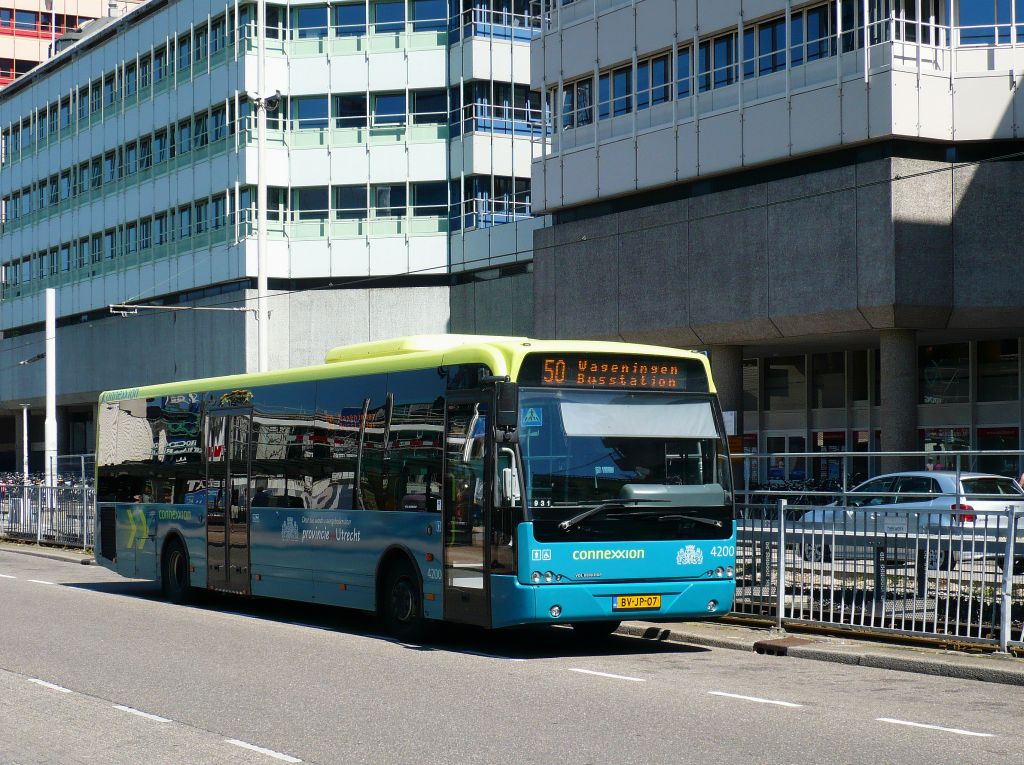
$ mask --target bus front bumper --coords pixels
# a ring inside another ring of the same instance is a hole
[[[573,582],[537,585],[522,585],[514,576],[491,575],[492,625],[498,627],[524,624],[620,620],[671,621],[716,617],[727,614],[732,608],[736,581],[731,579],[607,583]],[[616,603],[624,596],[660,596],[657,608],[615,608]]]

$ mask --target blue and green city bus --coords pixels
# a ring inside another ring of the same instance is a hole
[[[735,537],[732,480],[723,422],[707,360],[702,354],[644,345],[499,337],[445,335],[410,337],[334,349],[320,366],[109,391],[99,399],[97,435],[97,562],[125,576],[158,581],[167,599],[183,603],[196,589],[313,602],[378,612],[387,627],[404,638],[416,634],[432,619],[492,627],[563,622],[590,636],[611,632],[625,618],[662,621],[721,616],[731,609],[735,587]]]

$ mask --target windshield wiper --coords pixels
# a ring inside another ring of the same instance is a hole
[[[611,500],[606,500],[586,509],[577,515],[559,523],[559,528],[564,531],[567,531],[574,526],[584,520],[602,511],[613,508],[625,508],[638,505],[641,503],[658,502],[663,502],[668,500],[654,499],[613,499]]]
[[[724,523],[719,519],[717,519],[694,515],[672,514],[662,514],[657,511],[652,511],[639,512],[610,515],[607,517],[641,517],[656,516],[659,522],[679,520],[690,520],[703,523],[721,528]]]

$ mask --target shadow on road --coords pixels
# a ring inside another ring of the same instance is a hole
[[[601,640],[585,640],[568,626],[535,626],[488,630],[478,627],[440,623],[432,628],[429,639],[417,644],[404,643],[382,633],[375,615],[337,607],[264,598],[255,599],[198,591],[190,606],[174,606],[184,610],[193,609],[223,613],[306,628],[388,641],[412,651],[439,651],[520,660],[568,657],[664,654],[688,654],[708,652],[707,648],[619,635],[613,635]],[[160,588],[152,582],[114,581],[66,583],[68,587],[151,601],[162,601]]]

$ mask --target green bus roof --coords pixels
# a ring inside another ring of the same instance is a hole
[[[708,375],[710,392],[716,392],[707,359],[703,354],[667,347],[615,342],[564,340],[539,340],[522,337],[448,334],[444,335],[416,335],[334,348],[327,353],[324,364],[277,371],[206,378],[107,391],[100,394],[100,402],[240,388],[427,368],[457,364],[486,364],[495,375],[508,375],[514,381],[524,358],[529,353],[616,353],[698,359]]]

